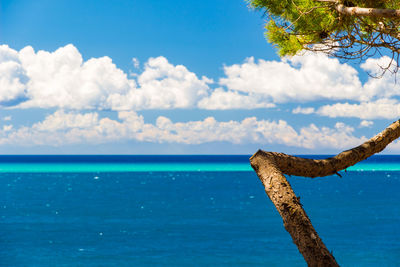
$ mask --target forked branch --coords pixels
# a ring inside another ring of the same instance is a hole
[[[376,153],[380,152],[390,143],[400,136],[400,121],[396,121],[382,132],[361,145],[352,149],[343,152],[334,157],[326,159],[320,160],[307,159],[288,155],[282,153],[266,152],[260,150],[250,158],[251,165],[264,185],[266,193],[275,206],[283,220],[285,229],[289,232],[293,240],[309,266],[339,266],[333,256],[328,250],[313,227],[311,222],[286,178],[283,174],[310,177],[325,176],[334,174],[367,158]]]

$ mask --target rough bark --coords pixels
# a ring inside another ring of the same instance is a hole
[[[393,18],[400,17],[400,10],[390,9],[365,8],[355,7],[347,7],[343,4],[339,4],[336,6],[336,10],[340,13],[345,15],[366,16],[376,17]]]
[[[289,232],[293,240],[309,266],[339,266],[333,256],[328,250],[313,227],[298,198],[297,198],[290,185],[283,174],[302,176],[311,178],[332,175],[367,158],[376,153],[380,152],[390,143],[400,136],[400,120],[393,123],[383,131],[361,145],[352,149],[344,151],[335,157],[319,160],[308,159],[287,155],[282,153],[268,152],[260,150],[253,155],[250,159],[251,165],[264,185],[266,193],[271,200],[282,217],[285,229]]]
[[[301,205],[297,197],[285,177],[279,169],[274,158],[273,154],[266,153],[264,157],[258,156],[260,151],[251,158],[251,164],[265,187],[265,191],[275,206],[283,220],[285,229],[289,232],[293,240],[309,266],[339,266],[318,235],[312,225],[310,220]]]
[[[400,16],[400,10],[392,9],[367,8],[355,7],[349,7],[342,4],[337,0],[315,0],[313,1],[320,2],[325,2],[335,4],[335,9],[340,13],[345,15],[364,16],[378,17],[387,18],[399,18]]]

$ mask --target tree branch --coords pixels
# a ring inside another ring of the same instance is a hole
[[[338,171],[345,169],[370,156],[381,151],[390,143],[400,136],[400,120],[393,123],[382,132],[361,145],[352,149],[343,152],[334,157],[326,159],[320,160],[307,159],[288,155],[282,153],[268,152],[260,150],[253,155],[250,159],[251,165],[264,185],[265,190],[268,196],[275,206],[283,220],[285,229],[289,232],[293,240],[309,266],[338,266],[337,262],[331,253],[330,253],[313,227],[311,222],[290,185],[283,174],[310,177],[325,176],[334,174],[338,174]]]
[[[335,9],[340,13],[344,15],[363,16],[377,17],[392,18],[400,18],[400,10],[392,9],[367,8],[357,7],[348,7],[343,4],[339,3],[341,2],[337,0],[315,0],[313,1],[318,2],[331,3],[335,5]]]
[[[268,159],[272,157],[276,163],[277,166],[280,171],[285,174],[298,176],[311,177],[311,178],[332,175],[357,163],[373,155],[382,151],[390,143],[400,136],[400,119],[392,124],[379,134],[359,146],[349,150],[344,151],[336,156],[331,158],[319,160],[308,159],[284,154],[285,153],[267,152],[260,150],[253,155],[251,159],[258,158]]]
[[[351,7],[347,7],[343,4],[339,4],[335,6],[335,7],[338,12],[345,15],[364,16],[374,17],[395,18],[400,18],[400,10],[392,9],[383,9],[371,8]]]
[[[339,266],[333,256],[326,247],[312,225],[298,198],[295,194],[289,183],[276,164],[274,157],[270,157],[264,158],[258,157],[256,153],[251,159],[251,164],[265,187],[265,191],[275,206],[283,220],[285,229],[289,232],[293,240],[309,266],[318,266],[322,267]]]

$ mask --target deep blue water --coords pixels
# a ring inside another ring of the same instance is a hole
[[[248,156],[0,156],[0,266],[307,266],[284,228],[280,217],[264,192],[262,184],[248,166]],[[400,156],[376,156],[342,174],[343,178],[335,176],[314,179],[295,177],[288,178],[320,236],[342,266],[400,266]],[[230,171],[220,166],[229,166],[235,171]]]

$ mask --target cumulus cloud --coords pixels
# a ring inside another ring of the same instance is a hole
[[[398,118],[400,115],[400,104],[398,100],[392,99],[379,99],[379,100],[368,102],[363,102],[354,104],[346,103],[339,103],[330,105],[326,105],[319,108],[316,112],[317,114],[334,118],[339,117],[355,117],[363,119],[389,119]]]
[[[7,132],[12,130],[13,126],[14,125],[4,125],[3,128],[3,132]]]
[[[7,45],[0,45],[0,105],[9,105],[16,104],[12,101],[17,101],[25,97],[26,91],[26,84],[28,81],[28,77],[27,77],[24,69],[21,65],[18,54],[15,50],[10,49]]]
[[[227,91],[221,88],[215,89],[210,96],[202,99],[198,102],[198,107],[204,109],[224,110],[229,109],[244,109],[267,108],[271,108],[277,106],[273,103],[272,103],[263,97],[263,95],[255,94],[244,94],[237,91],[233,91],[231,90]]]
[[[370,127],[375,123],[372,121],[364,120],[363,119],[360,123],[359,127]]]
[[[298,107],[292,110],[293,115],[294,114],[311,114],[315,112],[315,109],[311,107],[306,108]]]
[[[81,129],[90,128],[94,126],[98,123],[98,114],[96,113],[74,114],[76,113],[65,113],[62,109],[46,117],[44,121],[34,124],[32,128],[39,131],[45,131],[52,132],[74,128]]]
[[[354,147],[359,145],[368,139],[365,137],[358,138],[353,135],[354,128],[344,124],[344,123],[339,122],[335,124],[334,128],[324,127],[319,128],[313,124],[300,130],[300,134],[302,141],[303,147],[308,148],[322,148],[326,147],[337,148],[349,148]]]
[[[125,94],[135,86],[134,81],[127,79],[127,75],[122,70],[118,69],[109,57],[93,58],[84,63],[80,52],[72,45],[68,45],[53,52],[40,51],[36,52],[29,45],[18,52],[18,57],[20,62],[20,66],[25,72],[29,80],[26,84],[26,88],[24,97],[28,99],[17,106],[23,108],[39,107],[44,108],[57,107],[75,109],[105,109],[110,108],[108,101],[111,94]]]
[[[254,58],[249,58],[242,64],[237,64],[230,66],[225,66],[224,70],[227,77],[219,79],[219,84],[225,86],[230,90],[247,93],[259,94],[268,99],[273,103],[296,102],[303,102],[324,99],[334,100],[341,99],[353,99],[358,100],[364,97],[360,94],[361,84],[356,70],[347,64],[342,64],[336,59],[329,58],[325,55],[317,54],[306,54],[303,56],[298,56],[278,62],[279,61],[268,61],[260,59],[256,62]]]
[[[365,120],[361,122],[360,127],[367,127],[371,126],[373,122],[367,121],[373,119],[394,119],[400,117],[400,103],[398,99],[400,95],[400,85],[396,79],[396,75],[392,75],[389,71],[386,74],[379,78],[370,77],[365,84],[364,84],[360,93],[364,97],[351,103],[347,102],[343,103],[338,103],[322,106],[313,112],[322,116],[326,116],[334,118],[339,117],[353,117]],[[378,75],[382,73],[382,67],[387,67],[391,60],[389,57],[384,56],[380,58],[371,58],[361,65],[361,68],[374,76]]]
[[[266,144],[280,144],[295,147],[310,148],[346,148],[357,145],[364,141],[365,137],[358,138],[353,135],[354,129],[342,123],[338,123],[334,128],[320,127],[312,124],[297,131],[284,120],[273,121],[267,120],[259,120],[255,117],[249,117],[239,121],[218,121],[211,116],[203,120],[183,122],[173,122],[170,118],[159,116],[154,124],[144,122],[144,117],[132,111],[118,111],[118,119],[102,118],[95,112],[82,113],[74,112],[66,112],[61,110],[47,116],[43,121],[34,124],[29,127],[25,126],[0,130],[0,144],[37,145],[43,144],[57,146],[71,144],[90,143],[94,144],[128,140],[163,143],[198,144],[213,142],[229,142],[235,144],[245,144],[256,143],[261,145]]]
[[[192,108],[196,106],[197,102],[208,94],[209,88],[208,84],[214,82],[204,76],[200,79],[192,72],[182,65],[175,66],[169,63],[167,59],[163,57],[150,58],[146,64],[143,72],[137,76],[139,88],[132,90],[127,94],[114,94],[110,96],[110,102],[115,110],[125,110],[132,109],[136,110],[145,109],[160,109],[183,108]]]
[[[363,86],[363,94],[370,100],[375,100],[379,98],[390,98],[396,96],[400,96],[400,85],[398,81],[396,81],[396,75],[394,75],[389,71],[379,78],[369,78],[367,82]],[[366,62],[361,65],[361,68],[373,76],[379,76],[382,72],[382,67],[386,67],[391,63],[391,58],[384,56],[380,58],[371,58],[366,60]],[[392,69],[396,67],[394,62],[390,70],[394,71]]]
[[[387,152],[391,153],[395,152],[397,155],[400,150],[400,140],[397,140],[393,142],[388,145],[386,149]]]
[[[220,79],[219,84],[227,88],[227,90],[218,89],[214,91],[210,97],[201,101],[202,106],[223,106],[223,99],[234,99],[230,102],[235,103],[234,96],[241,94],[247,94],[254,107],[270,104],[309,102],[323,100],[331,101],[350,100],[356,104],[340,103],[324,106],[316,110],[314,107],[298,107],[292,110],[292,114],[310,114],[317,113],[322,116],[337,117],[355,117],[363,119],[388,118],[394,118],[399,116],[399,106],[396,97],[400,95],[400,86],[395,76],[388,73],[379,79],[370,77],[365,84],[361,83],[358,77],[359,73],[352,67],[347,64],[342,64],[336,59],[330,58],[323,54],[315,54],[305,53],[304,55],[278,61],[255,60],[249,57],[243,64],[237,64],[224,67],[226,77]],[[387,66],[391,59],[385,56],[377,59],[371,58],[361,65],[361,68],[372,75],[377,75],[381,73],[381,67]]]
[[[132,62],[134,67],[137,69],[140,67],[140,61],[136,58],[132,58]]]
[[[117,67],[109,57],[94,58],[84,61],[77,48],[72,45],[67,45],[53,52],[41,51],[35,52],[33,48],[29,46],[18,52],[4,45],[0,49],[0,105],[10,104],[19,108],[28,108],[37,107],[41,108],[86,109],[139,110],[144,109],[194,108],[199,100],[207,95],[209,90],[208,84],[213,82],[206,77],[199,78],[182,65],[173,65],[164,57],[151,58],[145,63],[144,70],[133,79],[129,79],[127,74]],[[133,60],[133,64],[138,64],[138,60]]]
[[[295,114],[308,114],[317,113],[324,116],[352,116],[364,119],[381,118],[392,118],[395,114],[389,115],[385,112],[379,110],[378,115],[362,115],[358,106],[397,105],[396,97],[400,96],[400,86],[390,74],[380,79],[369,78],[363,85],[358,78],[359,73],[352,67],[322,54],[306,54],[279,61],[256,60],[250,57],[243,63],[224,67],[224,76],[219,79],[217,83],[207,77],[197,75],[182,65],[174,65],[162,56],[148,59],[137,74],[129,76],[115,65],[110,57],[91,58],[85,62],[77,48],[70,44],[60,48],[53,52],[35,50],[29,46],[19,51],[14,50],[5,45],[0,46],[0,106],[19,108],[59,108],[67,110],[110,110],[121,111],[153,109],[191,109],[196,108],[213,110],[271,108],[282,103],[304,103],[310,101],[351,101],[357,104],[340,103],[324,106],[318,109],[312,107],[304,108],[299,107],[291,111]],[[361,65],[362,69],[372,74],[379,73],[380,67],[388,63],[390,59],[386,57],[376,59],[369,59]],[[136,69],[139,65],[139,61],[133,57],[132,62]]]

